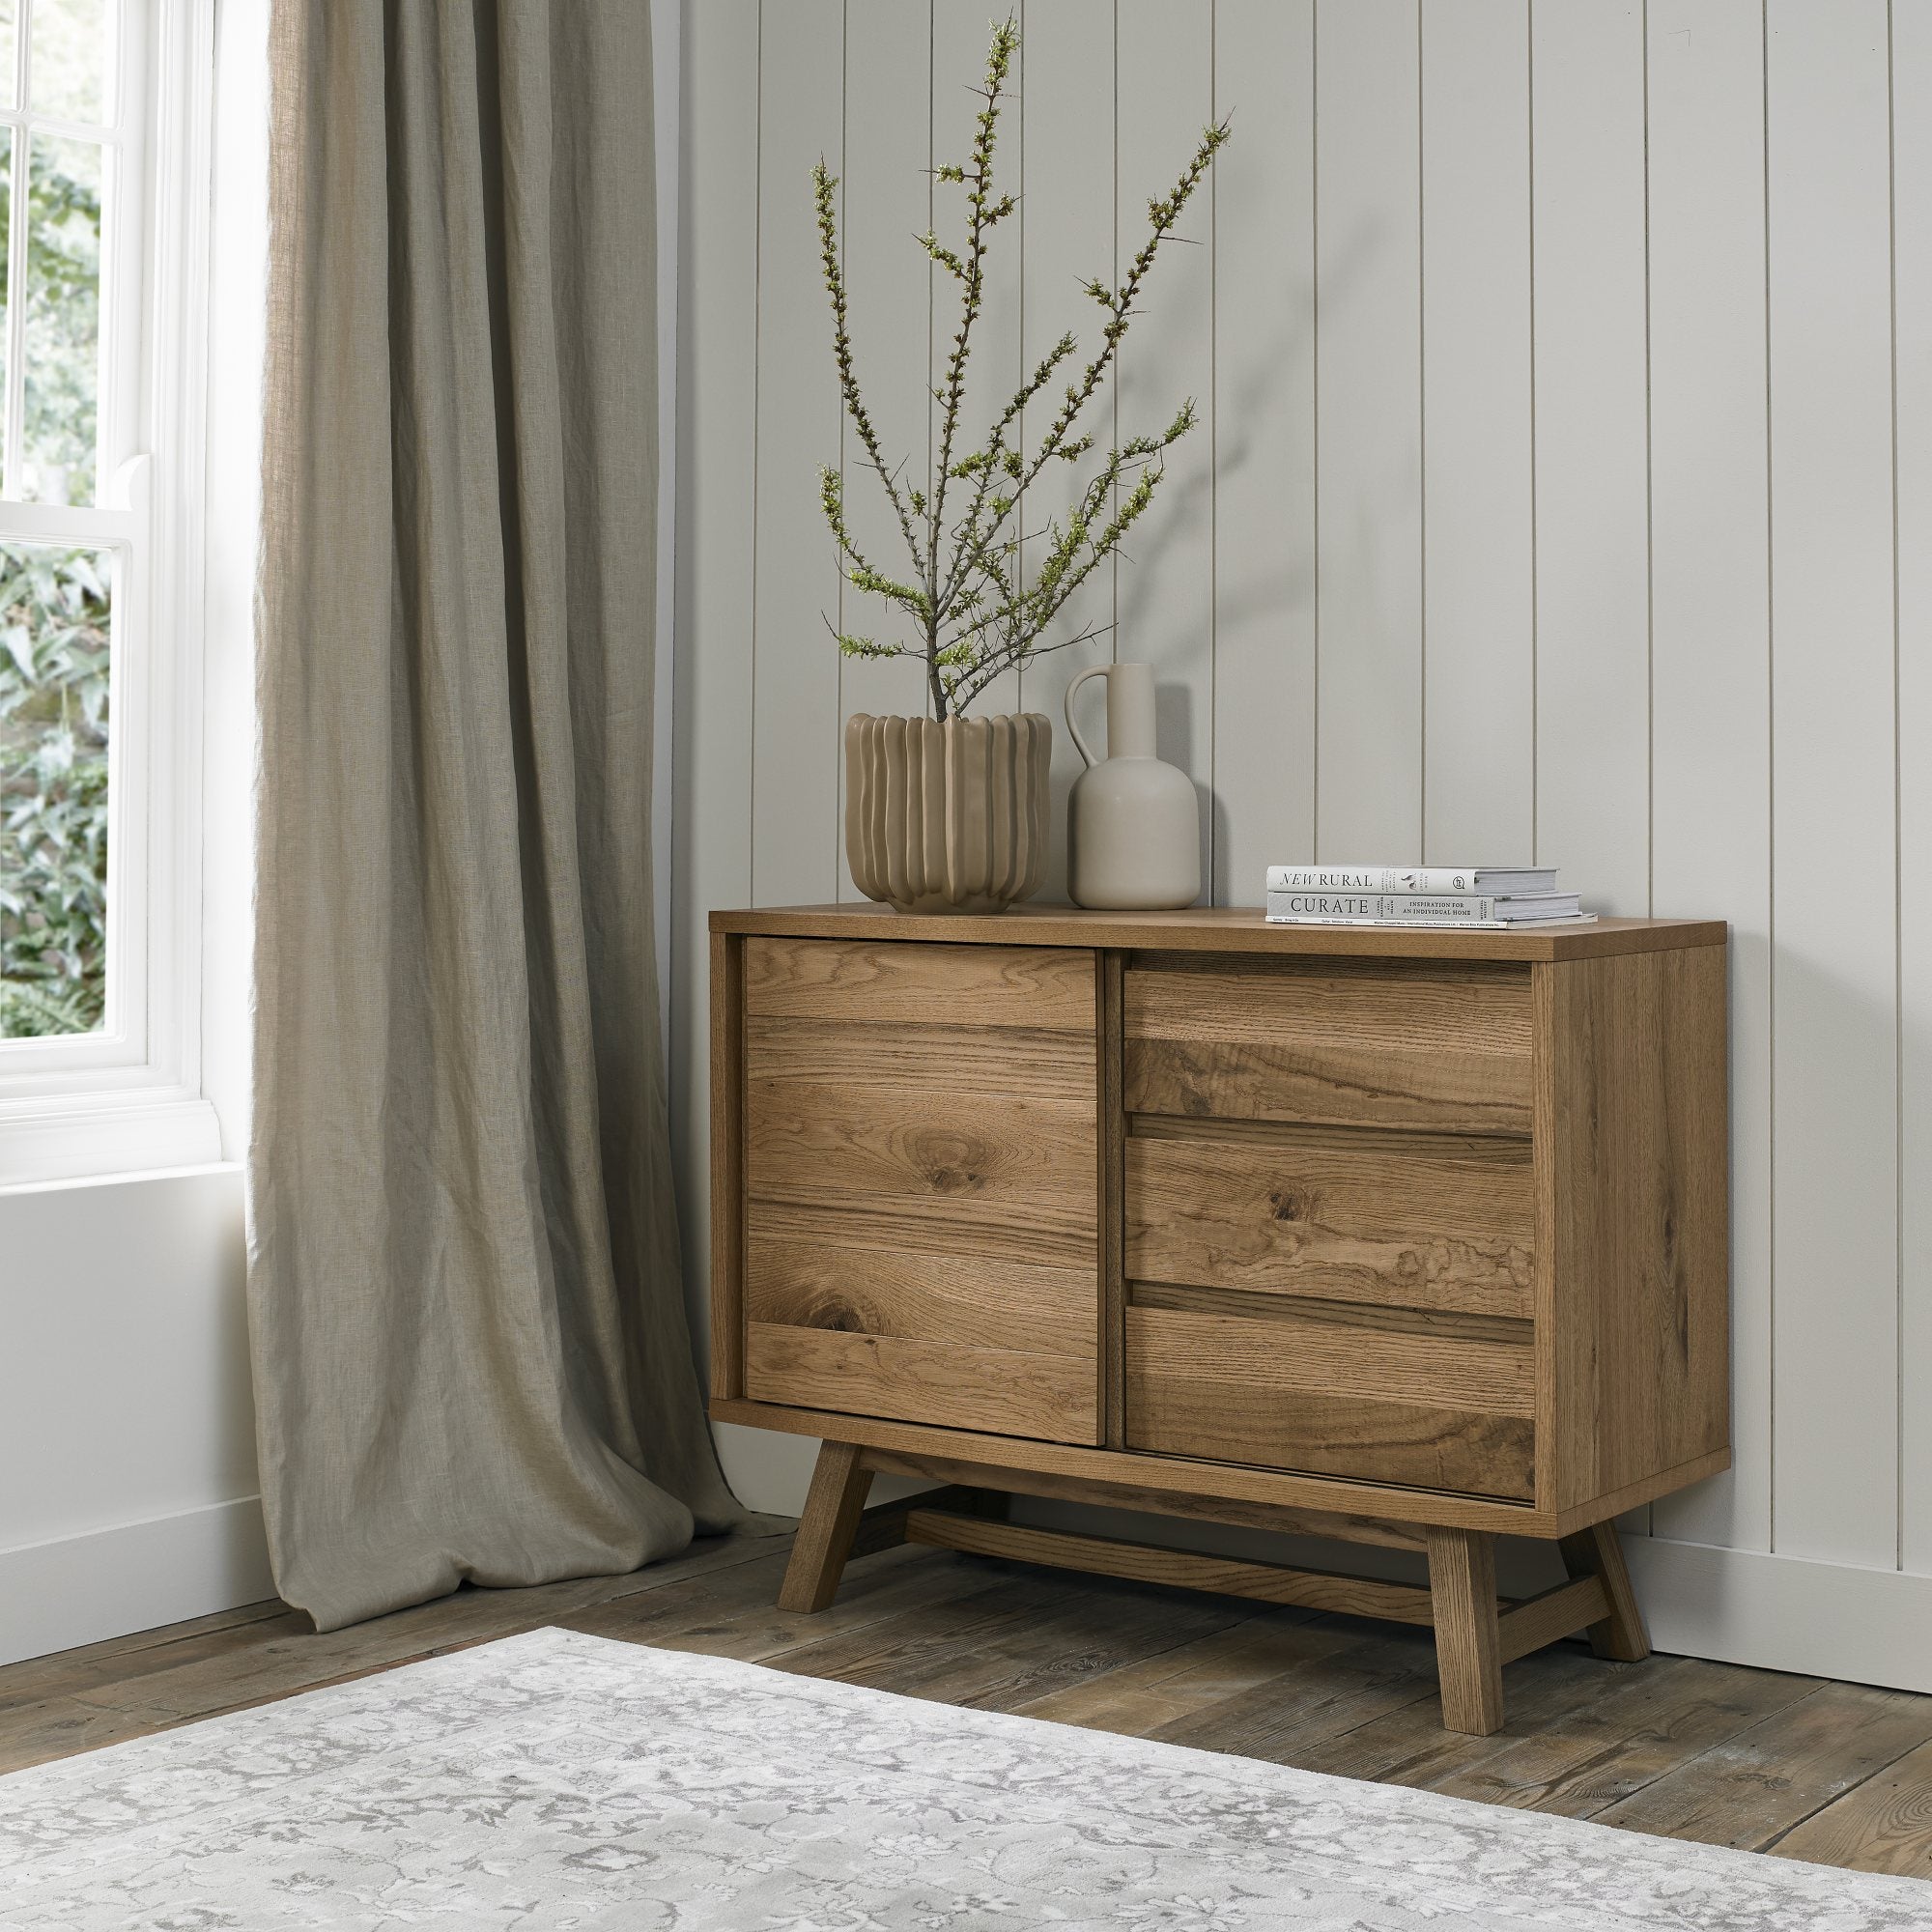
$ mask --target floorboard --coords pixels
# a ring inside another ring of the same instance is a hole
[[[315,1634],[300,1615],[274,1602],[0,1668],[0,1770],[12,1770],[545,1625],[749,1661],[926,1698],[1066,1722],[1824,1862],[1932,1879],[1932,1698],[1662,1655],[1636,1665],[1599,1661],[1580,1642],[1560,1643],[1508,1667],[1506,1728],[1483,1740],[1442,1731],[1429,1632],[902,1546],[853,1562],[833,1607],[814,1616],[775,1607],[788,1538],[710,1538],[677,1559],[624,1577],[581,1579],[526,1590],[470,1589],[341,1632]]]
[[[1647,1789],[1605,1809],[1605,1821],[1662,1834],[1762,1849],[1772,1848],[1808,1819],[1859,1788],[1932,1738],[1932,1697],[1842,1683],[1818,1683],[1804,1695],[1738,1732]]]
[[[1284,1609],[1264,1615],[1252,1615],[1234,1625],[1026,1700],[1012,1707],[1030,1717],[1130,1735],[1148,1735],[1280,1675],[1309,1651],[1309,1635],[1295,1627],[1310,1621],[1310,1612]]]
[[[1246,1691],[1226,1697],[1182,1720],[1158,1726],[1152,1734],[1165,1741],[1237,1755],[1293,1764],[1318,1743],[1426,1698],[1435,1709],[1436,1684],[1433,1637],[1427,1630],[1326,1615],[1312,1620],[1302,1640],[1311,1655]]]
[[[1932,1742],[1915,1748],[1800,1823],[1769,1848],[1778,1854],[1823,1863],[1905,1875],[1925,1875],[1927,1839],[1932,1837]]]
[[[1633,1665],[1599,1697],[1559,1719],[1552,1719],[1511,1748],[1471,1766],[1453,1768],[1428,1778],[1428,1788],[1450,1795],[1588,1818],[1621,1802],[1816,1687],[1814,1681],[1685,1658],[1663,1658]]]
[[[1467,1773],[1552,1722],[1562,1720],[1603,1695],[1627,1666],[1599,1660],[1583,1645],[1556,1644],[1507,1666],[1504,1728],[1482,1740],[1442,1729],[1438,1702],[1430,1695],[1308,1747],[1295,1760],[1305,1768],[1339,1776],[1425,1786],[1435,1776],[1455,1772]]]

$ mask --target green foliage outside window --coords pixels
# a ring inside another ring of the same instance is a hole
[[[0,545],[0,1037],[90,1032],[100,1025],[104,1009],[108,777],[109,599],[105,558],[94,553],[39,546]]]
[[[31,172],[23,417],[27,494],[41,500],[93,503],[97,423],[99,298],[101,243],[100,149],[96,144],[36,135]],[[5,287],[5,269],[0,267],[0,291]]]
[[[0,543],[0,1038],[84,1033],[101,1026],[105,1005],[110,575],[107,555],[80,548]],[[43,162],[32,171],[27,269],[32,299],[28,378],[37,440],[48,461],[71,464],[76,497],[91,500],[96,383],[95,355],[100,203],[97,186]],[[0,302],[13,298],[5,283],[7,199],[0,199]]]

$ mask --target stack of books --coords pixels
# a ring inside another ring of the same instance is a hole
[[[1265,914],[1269,923],[1356,925],[1447,925],[1496,929],[1591,923],[1596,915],[1580,912],[1577,895],[1555,890],[1555,867],[1478,867],[1276,866],[1268,868]]]

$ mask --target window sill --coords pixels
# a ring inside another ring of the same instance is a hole
[[[208,1099],[177,1090],[146,1090],[90,1094],[70,1094],[0,1100],[0,1189],[52,1182],[104,1179],[150,1171],[218,1164],[223,1160],[217,1116]]]

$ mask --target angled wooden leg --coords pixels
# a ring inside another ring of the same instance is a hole
[[[822,1443],[778,1600],[779,1608],[790,1611],[819,1612],[831,1605],[854,1541],[872,1473],[864,1467],[859,1446],[828,1440]]]
[[[1631,1583],[1615,1523],[1607,1520],[1560,1541],[1559,1548],[1567,1570],[1573,1577],[1593,1575],[1601,1578],[1610,1609],[1609,1617],[1589,1627],[1588,1634],[1596,1656],[1627,1662],[1642,1661],[1651,1654],[1644,1621]]]
[[[1428,1555],[1444,1728],[1483,1737],[1501,1728],[1503,1714],[1493,1545],[1492,1533],[1431,1527],[1428,1532]]]

